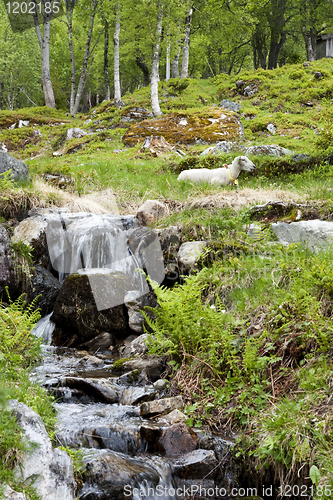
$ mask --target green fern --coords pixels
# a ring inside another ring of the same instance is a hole
[[[15,301],[11,301],[8,291],[8,287],[6,290],[8,296],[9,306],[5,307],[0,302],[0,358],[6,357],[7,360],[14,362],[14,364],[19,363],[26,364],[39,356],[39,345],[31,335],[31,331],[40,317],[40,311],[35,309],[38,298],[37,296],[27,307],[23,294]]]

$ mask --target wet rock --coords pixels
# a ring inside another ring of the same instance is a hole
[[[127,344],[121,352],[122,357],[133,357],[141,355],[147,353],[148,349],[146,341],[148,340],[148,334],[142,334]]]
[[[310,65],[311,64],[307,61],[306,61],[304,62],[303,63],[303,67],[309,67]]]
[[[141,416],[149,417],[155,415],[169,412],[175,409],[182,408],[183,406],[183,401],[182,396],[174,396],[176,397],[166,398],[162,399],[144,403],[141,404],[140,408],[140,412]]]
[[[106,379],[100,378],[96,379],[90,378],[83,378],[68,377],[60,379],[60,386],[64,387],[68,387],[72,389],[76,389],[87,395],[94,400],[102,402],[109,404],[117,403],[119,400],[119,389],[112,383],[112,379]]]
[[[172,425],[178,423],[184,422],[187,420],[187,416],[183,413],[177,409],[175,409],[168,414],[158,418],[158,422],[165,424],[170,424]]]
[[[309,161],[310,160],[310,156],[306,154],[296,154],[292,156],[291,160],[297,163],[305,161]]]
[[[0,222],[0,296],[4,293],[6,285],[8,286],[10,294],[14,293],[17,289],[18,285],[18,281],[15,276],[12,250],[10,244],[10,240],[6,230]],[[5,295],[4,297],[5,301],[6,299]]]
[[[144,329],[145,318],[140,311],[144,310],[151,319],[153,317],[153,313],[144,309],[147,307],[155,308],[157,305],[157,299],[154,291],[144,295],[140,292],[133,291],[126,293],[124,299],[128,314],[128,322],[130,329],[138,333],[143,333]],[[129,353],[123,356],[130,356],[143,353],[147,351],[147,346],[137,339],[131,343],[131,350],[125,351]]]
[[[26,496],[22,493],[17,492],[13,490],[10,486],[6,485],[4,488],[4,490],[2,496],[2,500],[26,500]],[[0,486],[1,488],[1,484]]]
[[[17,469],[17,474],[21,476],[23,480],[29,482],[33,480],[34,487],[43,500],[74,500],[74,482],[72,462],[68,455],[65,451],[58,449],[53,449],[41,418],[40,416],[27,406],[14,400],[10,400],[10,406],[23,432],[24,439],[29,442],[39,445],[31,449],[25,456],[22,463],[22,467]]]
[[[124,500],[133,498],[131,492],[134,488],[138,488],[142,485],[155,489],[159,482],[159,475],[153,468],[139,460],[128,457],[121,453],[116,453],[109,450],[88,451],[83,460],[85,468],[83,476],[87,483],[79,493],[79,499],[100,500]],[[87,493],[92,485],[97,485],[96,491],[87,497]]]
[[[141,358],[137,358],[126,360],[116,367],[115,370],[125,371],[133,371],[137,370],[141,372],[141,376],[150,380],[155,381],[159,379],[161,375],[165,368],[165,357],[161,357],[153,355],[147,355],[147,354],[140,357]]]
[[[172,460],[171,462],[174,473],[176,475],[180,478],[187,479],[200,479],[208,477],[209,479],[213,479],[217,472],[215,468],[218,464],[217,460],[213,451],[211,450],[206,450],[198,449],[183,455],[184,456]]]
[[[202,449],[214,451],[216,457],[219,463],[218,471],[216,471],[218,475],[219,485],[220,487],[224,487],[230,491],[230,488],[235,487],[239,487],[237,473],[239,469],[237,466],[237,460],[234,455],[233,450],[235,443],[232,441],[216,436],[206,435],[208,436],[201,437],[199,441],[199,448]]]
[[[65,345],[75,334],[77,338],[72,346],[84,343],[96,337],[97,333],[109,332],[117,336],[126,331],[127,322],[123,302],[126,291],[132,288],[131,278],[118,271],[102,270],[90,274],[87,269],[81,274],[77,273],[67,276],[62,286],[54,306],[53,321],[62,330],[54,341],[59,345]],[[99,302],[121,304],[107,309],[99,310],[97,306]],[[91,278],[95,279],[96,290],[94,290]]]
[[[141,370],[137,369],[138,370],[133,370],[120,376],[117,380],[120,385],[134,385],[132,384],[139,385],[145,385],[148,383],[148,379],[147,375],[143,372]]]
[[[176,423],[162,431],[162,434],[158,442],[158,449],[163,453],[168,456],[179,456],[197,449],[198,439],[197,435],[183,422],[179,422],[181,423]]]
[[[141,425],[140,432],[142,438],[144,442],[148,443],[148,451],[152,452],[157,450],[155,449],[162,432],[162,426],[158,425],[154,423],[146,422]]]
[[[195,268],[198,261],[200,257],[205,250],[206,241],[194,241],[192,242],[186,242],[181,245],[177,256],[178,264],[181,274],[185,273],[189,273],[191,270]]]
[[[244,133],[242,125],[240,121],[232,112],[212,107],[213,108],[195,113],[169,114],[157,119],[143,121],[130,127],[122,138],[125,145],[134,146],[139,142],[143,142],[144,138],[148,136],[163,136],[166,141],[172,144],[179,143],[187,144],[204,143],[215,143],[221,140],[236,140],[242,137]]]
[[[75,138],[80,138],[85,136],[88,135],[87,132],[79,128],[71,128],[67,130],[66,139],[67,140],[69,140]]]
[[[273,135],[275,135],[276,131],[276,127],[271,123],[266,126],[268,127],[266,127],[269,132]]]
[[[333,222],[317,220],[310,220],[297,222],[293,222],[289,224],[284,222],[272,223],[271,227],[273,231],[278,238],[279,242],[286,245],[293,243],[301,243],[312,251],[316,251],[322,248],[326,248],[332,243],[333,237]]]
[[[242,106],[232,101],[227,99],[224,99],[220,102],[219,107],[222,108],[238,113],[242,108]],[[237,81],[236,84],[237,86]]]
[[[28,168],[24,162],[12,157],[10,154],[4,151],[0,151],[0,176],[6,172],[11,171],[10,177],[17,182],[28,182],[30,179]]]
[[[320,71],[316,71],[315,73],[314,71],[314,78],[318,80],[320,80],[322,77],[323,76],[321,72]]]
[[[165,216],[168,212],[166,205],[157,200],[147,200],[138,210],[136,214],[137,219],[138,219],[140,224],[146,226],[155,222],[159,219]]]
[[[84,447],[100,449],[108,449],[130,455],[135,455],[139,452],[144,451],[144,445],[140,433],[139,407],[114,404],[98,403],[87,403],[83,404],[79,403],[58,403],[55,405],[58,412],[58,420],[56,436],[57,441],[63,445],[73,448],[79,448]]]
[[[243,91],[243,95],[247,97],[251,97],[259,91],[257,84],[253,83],[245,87]]]
[[[36,306],[41,309],[41,315],[44,316],[52,312],[55,301],[61,289],[61,284],[51,273],[41,266],[37,265],[28,285],[27,294],[27,302],[30,303],[35,297],[39,296],[38,301]]]
[[[145,387],[128,387],[124,389],[121,397],[120,404],[127,405],[135,405],[139,404],[143,402],[150,401],[154,399],[157,393],[156,390]]]
[[[98,335],[89,341],[85,343],[78,346],[77,347],[93,351],[107,349],[115,344],[115,340],[112,334],[107,332],[105,332]]]
[[[262,145],[260,146],[252,146],[246,149],[246,155],[252,154],[255,155],[266,155],[279,157],[287,155],[292,155],[293,151],[287,149],[277,145]]]

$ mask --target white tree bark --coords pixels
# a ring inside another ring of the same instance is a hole
[[[171,78],[177,78],[180,76],[179,71],[179,64],[180,52],[180,48],[177,53],[171,63]]]
[[[119,65],[119,46],[120,24],[119,7],[120,6],[116,5],[116,19],[114,35],[113,39],[114,43],[114,102],[117,107],[125,106],[121,98],[120,72]]]
[[[42,36],[38,19],[37,14],[34,14],[34,20],[35,28],[37,36],[41,51],[42,65],[42,71],[41,71],[43,91],[44,93],[45,105],[55,109],[55,99],[51,80],[50,71],[49,49],[50,39],[50,26],[51,16],[45,14],[44,17],[43,36]]]
[[[70,55],[71,65],[71,81],[70,104],[70,112],[72,115],[74,110],[75,96],[75,61],[73,41],[72,22],[73,12],[74,6],[74,2],[65,2],[66,9],[67,25],[68,39]]]
[[[87,37],[84,56],[83,61],[81,73],[79,82],[72,114],[75,115],[78,111],[79,106],[82,95],[84,89],[89,75],[88,67],[88,63],[89,57],[93,54],[90,50],[91,41],[94,23],[96,12],[96,8],[99,0],[93,0],[92,7],[92,12],[90,18],[90,25]],[[92,61],[90,65],[91,68]]]
[[[183,55],[181,73],[181,79],[186,78],[188,77],[189,55],[189,50],[190,32],[192,16],[193,12],[192,6],[186,18],[185,23],[185,33],[183,45]]]
[[[162,29],[163,11],[163,5],[161,1],[162,0],[158,0],[157,9],[157,22],[155,34],[155,38],[152,56],[151,81],[151,102],[152,112],[154,116],[160,116],[162,113],[159,105],[158,92],[159,70],[160,46]]]
[[[105,92],[105,99],[109,102],[111,97],[110,95],[109,74],[109,61],[108,57],[109,43],[109,25],[107,21],[105,21],[105,29],[104,50],[104,70]]]
[[[166,63],[166,80],[167,82],[170,78],[170,46],[169,43],[167,48]]]

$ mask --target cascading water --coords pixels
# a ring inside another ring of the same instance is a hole
[[[58,350],[54,348],[45,348],[44,364],[36,368],[32,377],[53,394],[57,399],[56,409],[58,413],[57,439],[59,443],[83,451],[86,469],[83,485],[77,494],[80,500],[107,500],[111,498],[135,500],[177,500],[172,460],[146,452],[149,447],[145,436],[148,431],[159,433],[165,424],[149,422],[140,415],[139,402],[162,397],[148,379],[141,380],[135,371],[131,382],[125,377],[112,375],[110,371],[114,361],[113,351],[96,351],[92,357],[85,351],[70,349]],[[158,239],[147,228],[138,228],[133,217],[122,217],[70,214],[64,214],[50,217],[46,235],[50,259],[53,269],[58,272],[59,280],[63,281],[69,273],[87,274],[93,291],[98,291],[99,282],[94,283],[94,277],[106,276],[112,272],[119,271],[130,278],[132,288],[127,290],[143,294],[149,291],[147,283],[139,269],[146,271],[152,279],[161,283],[164,277],[164,262]],[[38,322],[32,333],[50,343],[54,326],[51,313]],[[97,310],[106,309],[105,304],[99,305],[94,292]],[[202,450],[205,457],[211,459],[214,453]]]

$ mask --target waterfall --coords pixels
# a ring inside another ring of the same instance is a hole
[[[42,318],[37,322],[36,326],[32,329],[31,333],[36,337],[40,338],[42,337],[44,341],[44,344],[49,345],[51,344],[52,338],[52,334],[54,330],[55,326],[55,324],[51,321],[51,317],[53,313],[50,313],[50,314]]]

